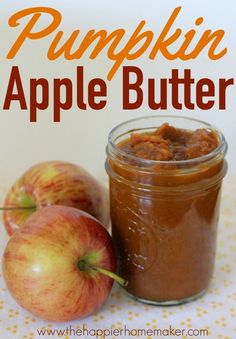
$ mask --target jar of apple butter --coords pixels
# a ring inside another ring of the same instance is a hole
[[[129,295],[142,302],[159,305],[172,305],[190,301],[202,295],[208,286],[212,276],[214,266],[221,186],[222,180],[226,173],[227,167],[225,156],[227,149],[227,143],[222,133],[210,124],[194,119],[177,116],[154,116],[140,118],[128,121],[115,127],[110,133],[107,149],[106,169],[109,176],[112,234],[118,257],[118,274],[128,281],[128,285],[124,289]]]

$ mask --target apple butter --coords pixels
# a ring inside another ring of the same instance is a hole
[[[107,155],[106,168],[109,175],[112,234],[118,257],[118,274],[127,280],[129,284],[124,288],[128,294],[141,301],[159,305],[171,305],[193,300],[205,291],[212,276],[214,265],[221,186],[223,178],[227,170],[225,156],[227,149],[227,144],[222,133],[212,126],[199,120],[175,116],[155,116],[131,120],[116,127],[111,131],[107,148]]]

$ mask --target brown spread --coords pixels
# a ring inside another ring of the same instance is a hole
[[[176,161],[196,158],[209,153],[218,146],[218,137],[216,131],[209,131],[205,129],[199,129],[195,131],[189,131],[182,129],[176,128],[165,123],[153,132],[141,133],[132,133],[130,138],[118,145],[121,149],[128,153],[141,158],[151,160],[165,161],[176,160]]]
[[[113,174],[110,178],[112,234],[118,255],[119,274],[128,280],[127,292],[139,298],[152,301],[170,301],[184,299],[195,295],[202,291],[208,286],[213,270],[220,194],[221,180],[215,180],[223,168],[223,159],[197,165],[183,170],[177,166],[180,160],[196,159],[215,150],[219,144],[218,133],[212,130],[200,129],[194,131],[175,128],[166,123],[151,132],[133,132],[124,140],[119,142],[117,146],[121,151],[138,159],[176,162],[176,168],[156,167],[140,170],[133,158],[125,163],[117,159],[108,160]]]

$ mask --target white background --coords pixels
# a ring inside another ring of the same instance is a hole
[[[81,60],[66,61],[62,58],[53,62],[47,60],[47,50],[56,32],[40,41],[27,41],[14,60],[6,60],[6,54],[26,23],[23,19],[20,26],[13,28],[8,27],[8,18],[17,11],[24,8],[38,5],[38,1],[2,1],[0,7],[0,39],[1,43],[0,56],[0,182],[9,185],[28,167],[40,161],[58,159],[71,161],[80,164],[101,180],[107,178],[104,168],[105,148],[109,131],[118,123],[138,116],[164,113],[159,111],[151,111],[148,107],[145,99],[141,109],[134,111],[122,111],[122,70],[120,69],[112,81],[108,85],[108,102],[106,108],[101,111],[81,111],[76,108],[63,112],[60,123],[53,123],[52,105],[47,111],[38,112],[38,123],[29,123],[29,111],[21,111],[18,104],[13,104],[10,111],[2,111],[3,103],[10,72],[12,65],[18,65],[21,71],[27,100],[29,100],[29,78],[46,77],[49,81],[56,77],[67,77],[74,79],[77,65],[84,65],[86,82],[94,77],[105,78],[112,64],[106,57],[106,50],[95,60],[89,62],[87,53]],[[218,61],[210,61],[207,57],[207,50],[194,61],[167,61],[161,55],[154,61],[149,61],[147,53],[137,60],[124,64],[138,66],[142,69],[146,79],[150,77],[158,78],[163,77],[169,77],[172,68],[184,69],[191,68],[193,76],[197,79],[203,77],[207,77],[213,79],[234,77],[236,72],[236,23],[235,19],[236,9],[236,2],[232,0],[223,1],[217,0],[167,1],[149,0],[145,1],[137,0],[101,1],[83,0],[52,1],[40,1],[40,6],[50,6],[59,10],[63,16],[60,28],[65,32],[66,38],[76,29],[81,29],[81,35],[78,39],[78,44],[89,29],[106,29],[110,31],[119,28],[125,28],[127,32],[126,39],[128,39],[140,21],[146,20],[145,28],[154,31],[156,40],[171,13],[176,6],[182,5],[182,9],[172,29],[180,27],[184,34],[190,29],[195,28],[194,22],[198,16],[204,17],[204,23],[197,29],[199,38],[205,29],[224,29],[226,33],[221,48],[228,47],[228,54]],[[184,110],[180,112],[169,108],[168,113],[189,116],[202,119],[214,124],[224,132],[229,144],[228,160],[230,173],[236,171],[235,151],[236,139],[235,127],[236,123],[236,85],[229,89],[227,97],[227,111],[218,111],[217,107],[209,111],[196,110],[192,111]]]
[[[101,180],[105,180],[106,174],[104,169],[105,151],[108,133],[116,124],[135,117],[161,113],[152,111],[144,104],[139,111],[122,111],[122,74],[120,70],[108,87],[109,100],[106,108],[102,111],[78,111],[76,108],[62,113],[61,123],[56,124],[52,122],[52,108],[38,114],[38,120],[36,124],[29,123],[29,112],[20,110],[18,105],[13,105],[10,111],[3,111],[2,107],[10,72],[12,65],[18,65],[21,71],[28,101],[29,78],[45,77],[50,80],[56,77],[65,77],[74,78],[77,65],[85,66],[86,80],[96,77],[106,78],[107,73],[112,64],[107,59],[105,51],[94,61],[88,61],[88,54],[78,61],[66,61],[62,59],[52,62],[47,61],[47,50],[56,33],[41,41],[28,41],[14,60],[6,60],[6,54],[22,29],[26,22],[22,20],[22,26],[13,29],[8,27],[8,18],[18,10],[32,6],[51,6],[61,11],[63,15],[61,28],[67,36],[76,29],[81,29],[81,37],[91,28],[98,30],[104,28],[110,31],[119,28],[125,28],[129,37],[141,20],[146,19],[146,29],[151,29],[157,38],[173,9],[182,4],[182,10],[172,29],[183,28],[184,33],[193,28],[196,17],[203,16],[205,21],[199,29],[198,37],[207,29],[224,29],[226,33],[222,46],[228,48],[227,56],[216,62],[209,61],[206,52],[192,62],[168,61],[160,56],[154,61],[149,60],[146,53],[142,58],[133,62],[126,62],[125,65],[138,65],[143,71],[146,77],[169,77],[171,69],[176,68],[180,69],[191,68],[193,76],[197,78],[206,77],[214,79],[236,77],[236,0],[187,0],[183,1],[137,0],[86,0],[36,1],[2,0],[0,4],[0,202],[4,198],[3,195],[16,178],[28,167],[40,161],[58,159],[71,161],[82,165]],[[105,305],[96,315],[71,323],[53,324],[53,328],[63,328],[86,324],[90,328],[108,328],[126,325],[130,328],[148,328],[154,324],[161,328],[169,328],[170,323],[174,328],[203,328],[210,326],[210,338],[235,338],[236,329],[235,322],[236,311],[235,306],[236,287],[235,270],[236,254],[235,213],[235,180],[226,180],[222,200],[222,216],[218,240],[215,275],[209,290],[205,297],[195,302],[173,308],[153,308],[133,302],[115,289]],[[16,304],[7,291],[2,277],[0,275],[0,300],[1,304],[0,325],[0,337],[7,339],[26,336],[30,337],[29,333],[35,333],[36,339],[36,328],[52,326],[38,319],[31,322],[31,316]],[[228,161],[231,174],[236,173],[236,130],[236,84],[228,93],[227,111],[218,111],[217,108],[209,111],[175,111],[170,109],[168,113],[179,114],[202,119],[214,124],[224,132],[229,144]],[[0,239],[0,252],[4,247],[7,239],[2,227]],[[18,326],[17,334],[13,334],[14,326]]]

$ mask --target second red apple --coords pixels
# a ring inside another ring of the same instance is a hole
[[[9,235],[12,235],[17,229],[21,228],[22,225],[32,213],[41,208],[46,206],[59,205],[74,207],[85,211],[93,216],[107,226],[109,222],[109,213],[108,192],[87,172],[82,168],[74,164],[60,161],[51,161],[37,164],[26,171],[15,183],[10,190],[5,200],[4,207],[4,212],[3,216],[5,227]]]

